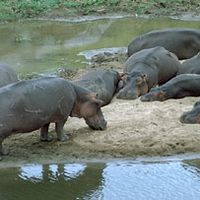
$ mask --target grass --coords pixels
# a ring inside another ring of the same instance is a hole
[[[170,13],[181,11],[181,12],[186,11],[198,11],[200,8],[200,4],[199,0],[0,0],[0,19],[1,21],[35,17],[47,14],[56,10],[64,12],[66,16],[71,13],[82,14],[89,14],[92,12],[107,12],[105,13],[120,11],[135,13],[140,14],[159,14],[164,15]]]

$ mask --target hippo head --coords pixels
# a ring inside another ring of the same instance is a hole
[[[93,93],[89,93],[81,97],[77,103],[76,101],[76,103],[71,114],[72,117],[75,117],[84,118],[86,122],[89,127],[95,130],[105,130],[106,128],[107,123],[105,119],[104,118],[102,111],[101,112],[102,101],[97,99],[96,96],[97,95]]]
[[[199,101],[195,103],[192,110],[191,111],[185,112],[181,115],[180,120],[181,123],[192,124],[200,124],[200,101]]]
[[[163,101],[167,99],[167,92],[163,89],[159,87],[154,87],[156,88],[152,88],[149,93],[145,94],[146,95],[141,96],[140,100],[144,102],[157,101]]]
[[[148,92],[148,83],[147,76],[146,74],[142,74],[136,75],[126,74],[128,75],[124,75],[123,79],[119,82],[118,87],[122,88],[117,95],[117,98],[120,99],[135,99],[140,96]]]

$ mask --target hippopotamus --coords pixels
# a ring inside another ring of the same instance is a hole
[[[124,74],[123,83],[124,81],[124,86],[117,95],[117,98],[122,99],[135,99],[140,96],[147,93],[151,88],[157,86],[155,85],[160,85],[166,82],[175,76],[179,67],[180,63],[175,55],[164,48],[159,46],[153,48],[145,49],[138,52],[129,57],[125,63],[124,68]]]
[[[58,77],[43,77],[43,78],[21,81],[0,88],[0,95],[1,99],[0,110],[0,154],[3,154],[2,143],[4,139],[13,133],[25,133],[40,129],[41,141],[49,141],[48,130],[49,124],[54,121],[55,125],[55,130],[57,134],[57,139],[64,142],[68,137],[64,134],[63,127],[69,116],[73,117],[84,118],[90,128],[98,130],[105,130],[107,122],[105,120],[101,110],[101,100],[96,99],[96,95],[90,91],[86,89],[76,85],[69,81]]]
[[[88,89],[97,94],[97,98],[103,101],[102,106],[104,106],[110,103],[113,97],[116,92],[118,87],[118,83],[121,78],[121,76],[117,71],[110,69],[97,69],[85,73],[78,78],[73,81],[76,85],[79,85],[83,87]]]
[[[193,106],[192,110],[191,110],[187,112],[185,112],[181,115],[180,120],[181,123],[192,124],[200,124],[200,101],[197,101]]]
[[[18,81],[17,72],[16,74],[15,70],[8,65],[3,63],[0,63],[0,87],[4,86],[11,83],[16,82]]]
[[[200,53],[199,53],[193,57],[189,59],[184,60],[181,65],[177,73],[177,75],[182,74],[200,74]]]
[[[181,74],[168,81],[168,82],[163,85],[151,89],[150,92],[144,95],[139,99],[142,101],[164,101],[168,99],[175,99],[182,98],[188,96],[200,96],[200,75],[194,74]]]
[[[181,60],[182,59],[187,59],[192,57],[196,55],[200,50],[200,31],[194,29],[178,28],[180,29],[174,28],[170,28],[172,29],[157,30],[146,33],[135,38],[128,46],[128,55],[129,57],[134,53],[146,48],[151,48],[157,46],[161,46],[173,53]]]

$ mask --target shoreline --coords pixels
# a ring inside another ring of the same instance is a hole
[[[47,164],[51,162],[55,163],[70,162],[78,162],[118,160],[136,160],[141,157],[150,158],[180,157],[179,155],[200,155],[200,139],[199,124],[180,124],[179,119],[180,115],[185,111],[190,110],[195,102],[200,98],[197,97],[188,97],[177,100],[172,99],[164,102],[158,102],[142,103],[139,99],[135,100],[118,100],[114,98],[112,102],[107,106],[103,107],[103,112],[108,123],[108,128],[104,131],[94,131],[89,129],[83,120],[75,118],[71,118],[66,122],[65,127],[66,132],[70,135],[69,141],[63,143],[55,140],[49,143],[42,143],[39,139],[39,130],[29,133],[13,135],[5,140],[4,145],[10,149],[10,155],[4,157],[0,164],[0,168],[31,163],[40,163]],[[55,137],[55,132],[52,125],[49,133]],[[183,17],[184,20],[191,20],[189,15],[185,15],[189,18]],[[196,19],[200,21],[200,16]]]
[[[64,130],[70,135],[70,139],[66,142],[56,141],[54,128],[51,124],[50,130],[50,134],[54,137],[53,141],[48,143],[44,142],[40,142],[39,135],[39,131],[35,131],[30,133],[12,135],[4,141],[3,145],[10,150],[10,154],[4,157],[0,163],[0,167],[14,164],[37,163],[47,163],[49,162],[60,163],[68,161],[72,162],[101,160],[134,159],[141,157],[149,158],[154,157],[162,157],[171,156],[178,157],[179,155],[186,154],[194,155],[200,153],[200,144],[199,124],[183,124],[179,122],[180,115],[185,111],[190,110],[193,105],[198,99],[198,97],[188,97],[178,100],[170,100],[163,102],[156,102],[144,103],[139,100],[120,100],[114,99],[109,105],[102,108],[105,118],[109,124],[105,131],[94,131],[88,128],[83,119],[73,118],[69,118],[65,125]]]

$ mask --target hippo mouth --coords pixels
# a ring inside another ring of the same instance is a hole
[[[181,119],[179,119],[181,123],[190,124],[200,124],[200,117],[195,117],[191,116],[188,112],[184,113],[183,113],[180,118]]]
[[[118,99],[133,100],[138,98],[138,95],[135,93],[131,91],[125,91],[122,89],[116,96],[117,100]]]
[[[107,126],[107,121],[105,120],[100,121],[102,122],[92,120],[87,118],[88,119],[85,119],[86,124],[93,130],[105,130]]]

